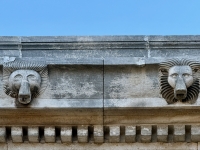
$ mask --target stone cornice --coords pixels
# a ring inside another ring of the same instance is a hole
[[[175,49],[180,48],[185,49],[189,48],[192,49],[199,48],[200,46],[200,36],[198,35],[195,36],[193,35],[189,36],[54,36],[50,37],[46,36],[18,37],[10,37],[8,36],[4,37],[0,37],[0,49],[18,49],[19,47],[22,49],[32,50],[36,49],[43,50],[41,49],[50,50],[62,50],[66,49],[71,50],[92,50],[115,49]]]

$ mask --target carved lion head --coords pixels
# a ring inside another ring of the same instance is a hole
[[[182,102],[195,103],[198,97],[199,91],[199,78],[197,77],[197,73],[199,69],[200,65],[200,63],[198,62],[185,59],[171,59],[164,62],[160,63],[159,73],[160,77],[160,92],[162,96],[167,102],[169,105],[178,101]]]
[[[46,89],[48,80],[48,74],[47,67],[45,63],[46,62],[40,62],[22,61],[17,60],[12,62],[4,63],[3,68],[3,74],[4,90],[6,94],[12,97],[17,99],[20,103],[25,104],[29,104],[32,99],[36,97],[40,94]]]

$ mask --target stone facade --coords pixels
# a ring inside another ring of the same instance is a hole
[[[82,36],[71,36],[67,37],[0,37],[0,76],[1,80],[0,85],[0,149],[10,150],[13,149],[53,149],[112,149],[200,149],[200,120],[199,76],[200,60],[200,36]]]

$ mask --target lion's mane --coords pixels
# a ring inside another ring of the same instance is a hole
[[[199,78],[197,77],[197,73],[199,69],[200,65],[200,63],[199,62],[185,59],[180,59],[174,58],[176,59],[170,59],[164,62],[160,63],[159,69],[160,83],[160,92],[162,96],[167,102],[169,105],[178,101],[174,96],[174,89],[169,85],[168,80],[168,71],[171,67],[176,66],[190,66],[192,70],[192,73],[194,80],[193,84],[189,87],[187,89],[187,94],[186,98],[181,101],[183,102],[187,102],[191,104],[195,103],[198,97],[199,91],[200,91],[199,84]]]

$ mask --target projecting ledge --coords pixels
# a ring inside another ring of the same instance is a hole
[[[92,58],[88,59],[80,58],[68,58],[64,59],[58,58],[52,58],[36,57],[25,57],[21,58],[5,56],[6,57],[0,57],[0,65],[3,65],[3,63],[12,62],[16,60],[25,61],[42,61],[46,63],[48,65],[103,65],[103,60],[98,58]]]
[[[80,109],[99,109],[103,108],[103,99],[33,99],[32,102],[26,105],[21,104],[19,103],[14,99],[0,99],[0,109],[7,109],[24,108],[41,109],[66,109]]]
[[[30,103],[26,105],[21,104],[19,103],[14,99],[0,99],[0,115],[1,119],[0,121],[0,125],[11,125],[32,126],[39,126],[43,125],[47,126],[58,125],[86,125],[90,124],[97,125],[101,125],[103,122],[103,99],[35,99]]]
[[[169,60],[167,59],[172,59],[175,57],[166,57],[168,58],[162,57],[148,57],[150,58],[142,57],[110,57],[108,58],[104,58],[104,65],[132,65],[141,66],[141,67],[145,65],[157,65],[164,61]],[[195,57],[191,57],[189,58],[190,60],[199,61],[199,58]],[[178,58],[181,59],[186,57],[176,57],[174,58]]]
[[[6,62],[11,62],[16,60],[20,60],[27,61],[31,59],[33,61],[42,61],[46,62],[47,65],[133,65],[141,67],[145,65],[157,65],[164,61],[168,59],[173,59],[174,57],[167,57],[168,58],[162,57],[148,57],[150,58],[144,57],[118,57],[92,58],[61,58],[63,59],[58,58],[54,58],[48,57],[50,58],[38,57],[22,57],[24,58],[10,57],[6,56],[4,57],[0,57],[0,65],[4,65],[2,64]],[[199,61],[199,58],[197,57],[191,57],[188,59],[195,61]],[[175,57],[181,59],[186,57]]]
[[[135,98],[133,99],[105,99],[104,102],[104,109],[133,109],[131,108],[138,109],[158,109],[160,108],[165,109],[199,109],[200,107],[200,99],[197,99],[196,103],[192,104],[179,102],[172,104],[167,104],[167,102],[162,98]]]

